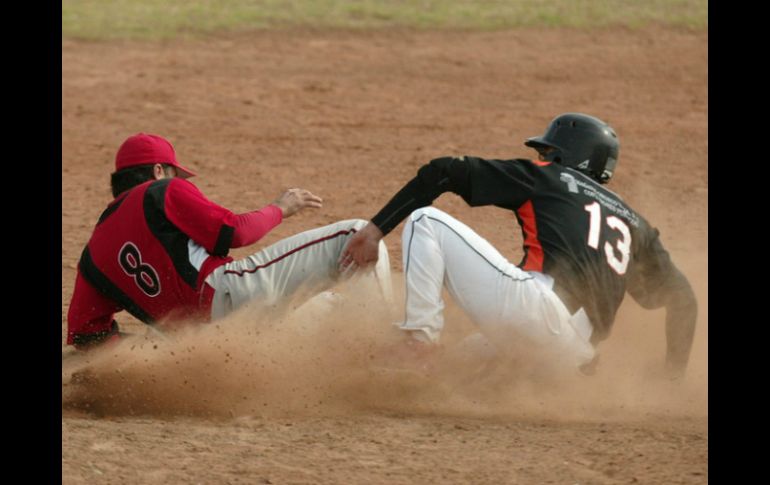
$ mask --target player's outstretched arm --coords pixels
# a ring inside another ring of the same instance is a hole
[[[658,231],[650,231],[651,236],[648,243],[640,253],[638,262],[630,276],[627,288],[632,297],[645,309],[655,309],[663,307],[666,309],[666,337],[667,345],[665,367],[667,376],[672,379],[679,379],[684,375],[688,362],[693,341],[697,315],[697,302],[691,286],[688,280],[673,263],[668,253],[663,247],[658,237]]]

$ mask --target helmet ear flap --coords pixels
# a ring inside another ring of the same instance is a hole
[[[609,150],[607,146],[602,145],[598,145],[593,147],[592,152],[589,159],[589,169],[593,172],[598,173],[602,171],[606,162],[607,158],[609,154]]]
[[[610,147],[605,145],[597,145],[594,148],[589,159],[588,170],[593,177],[601,183],[607,183],[611,177],[617,160],[613,158]]]
[[[600,177],[600,183],[607,183],[613,175],[617,164],[617,159],[611,154],[608,158],[603,171]]]

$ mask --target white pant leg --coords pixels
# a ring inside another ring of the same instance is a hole
[[[319,228],[307,231],[282,240],[250,256],[224,265],[216,269],[206,280],[215,290],[212,306],[212,319],[220,318],[249,302],[256,302],[268,306],[278,306],[290,302],[299,303],[312,296],[333,286],[341,277],[337,262],[341,252],[353,234],[368,223],[363,220],[346,220]],[[392,295],[389,258],[385,244],[381,240],[379,261],[373,269],[382,296],[389,302]],[[372,270],[365,269],[366,274]]]
[[[431,341],[437,341],[444,324],[443,315],[442,286],[446,287],[453,298],[478,326],[481,332],[502,351],[535,344],[570,355],[587,354],[587,347],[593,357],[592,347],[571,327],[571,316],[552,288],[552,279],[545,275],[524,271],[508,261],[489,243],[460,221],[433,207],[418,209],[409,216],[403,234],[403,251],[406,291],[406,319],[401,328],[408,330],[422,330]]]
[[[498,321],[501,308],[499,295],[499,280],[503,275],[514,280],[531,280],[532,276],[511,264],[490,244],[467,226],[451,216],[433,207],[426,207],[413,212],[409,217],[402,235],[403,255],[406,289],[406,320],[402,328],[423,330],[433,341],[437,341],[444,324],[443,313],[442,288],[445,284],[451,295],[469,316],[478,324]]]

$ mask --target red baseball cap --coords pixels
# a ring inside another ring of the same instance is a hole
[[[169,141],[162,137],[157,135],[142,133],[138,133],[125,140],[118,150],[115,161],[116,172],[129,167],[144,165],[152,165],[156,163],[164,163],[175,167],[183,178],[188,178],[197,174],[181,166],[176,159],[174,148]]]

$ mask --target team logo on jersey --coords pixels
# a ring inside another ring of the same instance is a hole
[[[578,184],[573,175],[563,172],[560,175],[560,180],[566,183],[569,192],[574,193],[579,193]]]
[[[160,280],[156,271],[152,266],[146,263],[142,262],[141,254],[136,245],[129,241],[124,244],[118,254],[118,261],[119,265],[127,275],[133,277],[134,281],[141,291],[151,297],[157,296],[161,290]]]

